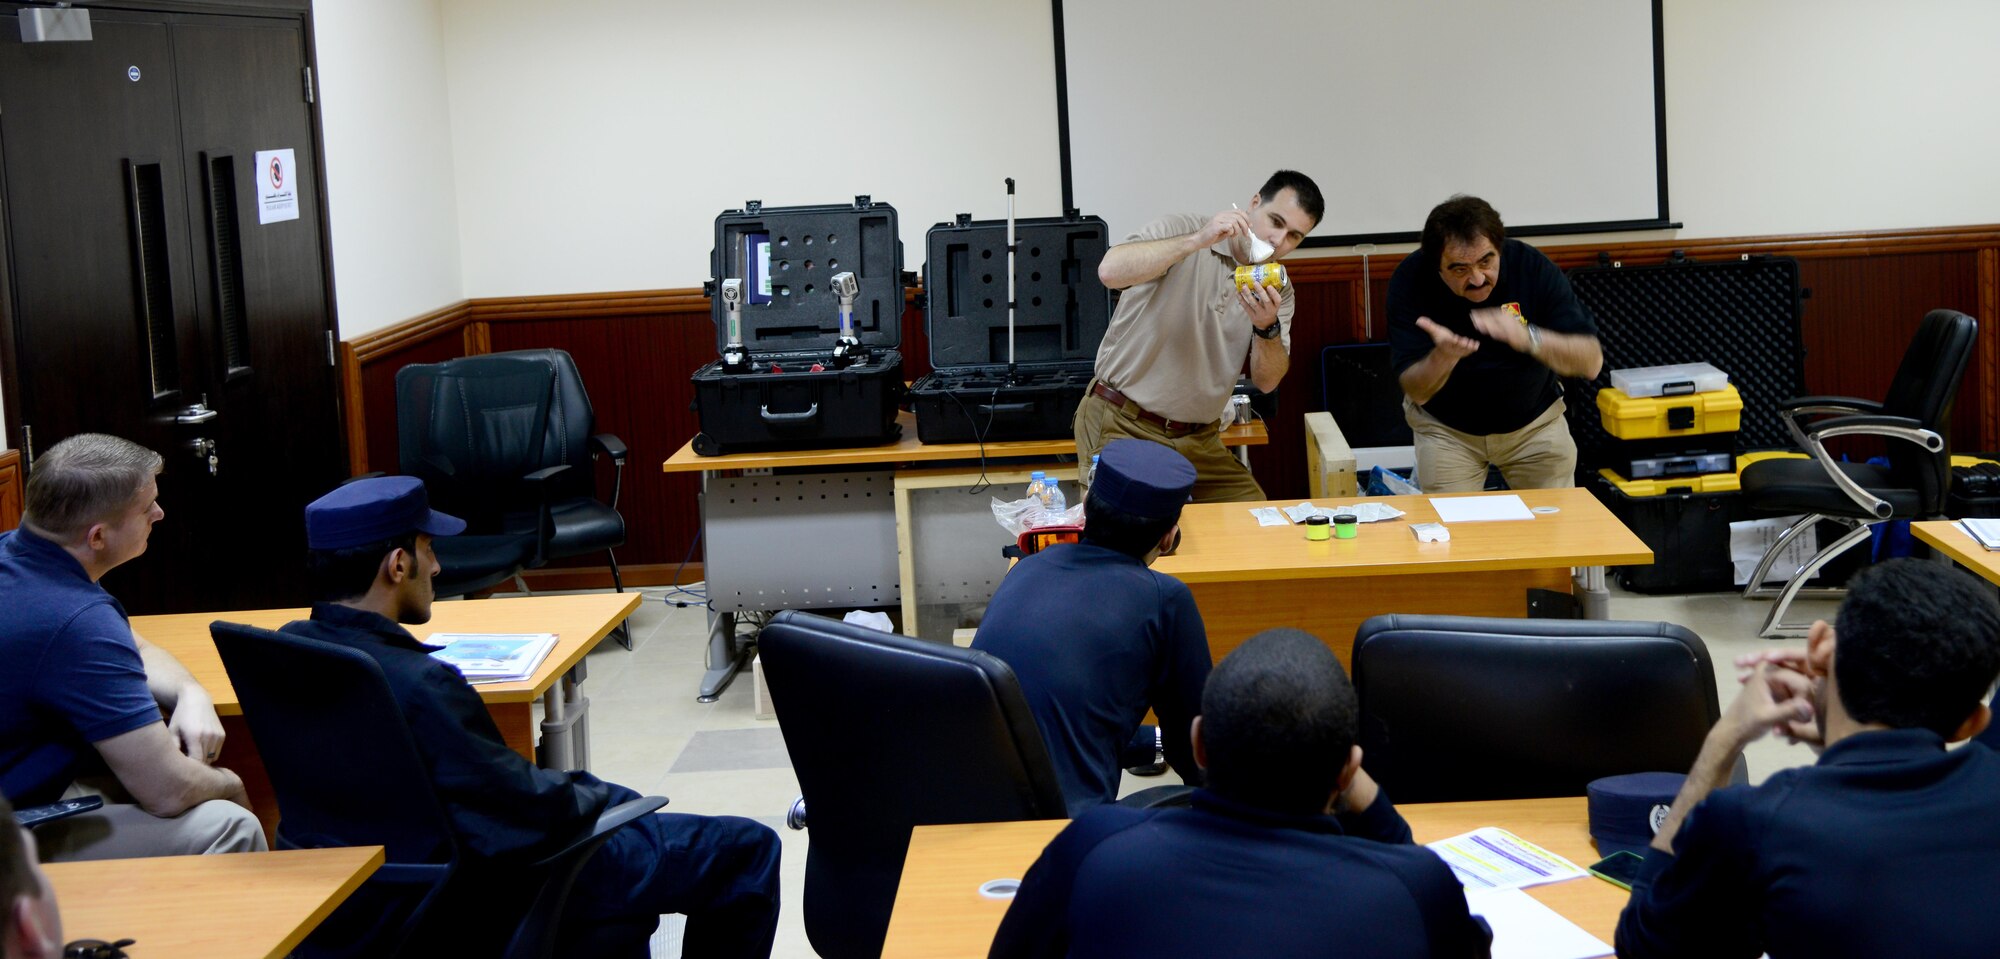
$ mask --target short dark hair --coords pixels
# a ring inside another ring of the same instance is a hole
[[[1925,728],[1948,738],[1985,699],[2000,676],[2000,605],[1993,587],[1958,569],[1925,561],[1897,558],[1866,569],[1849,581],[1848,595],[1837,613],[1834,675],[1842,705],[1854,720],[1899,728]]]
[[[1281,169],[1271,175],[1259,191],[1260,198],[1265,204],[1274,201],[1281,190],[1288,189],[1293,190],[1302,211],[1312,218],[1315,227],[1323,218],[1325,204],[1322,193],[1313,180],[1304,174],[1293,170]]]
[[[1434,269],[1440,267],[1445,246],[1452,242],[1468,243],[1482,236],[1491,241],[1497,251],[1506,243],[1506,232],[1499,213],[1483,199],[1459,193],[1435,206],[1427,217],[1422,233],[1420,248]]]
[[[1205,752],[1207,786],[1228,799],[1276,811],[1304,815],[1324,813],[1358,737],[1358,701],[1350,680],[1333,652],[1317,638],[1299,629],[1277,628],[1258,633],[1226,656],[1209,676],[1201,698],[1201,734]]]
[[[390,539],[360,546],[329,550],[308,550],[307,565],[308,579],[316,599],[326,602],[336,602],[362,596],[372,587],[385,556],[395,549],[402,549],[414,555],[418,533],[411,531]]]
[[[35,460],[25,487],[23,522],[32,529],[65,542],[73,542],[94,523],[113,517],[132,505],[148,480],[163,470],[161,455],[139,444],[108,434],[85,433],[71,436],[53,445]]]
[[[12,932],[13,903],[23,896],[40,897],[39,884],[31,872],[21,828],[16,822],[13,808],[4,795],[0,793],[0,942],[6,942]]]
[[[1081,540],[1141,559],[1158,546],[1165,535],[1179,521],[1179,509],[1173,516],[1161,519],[1142,517],[1117,509],[1106,502],[1092,489],[1086,495],[1084,529]]]

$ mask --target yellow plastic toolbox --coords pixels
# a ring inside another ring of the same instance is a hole
[[[1694,434],[1733,432],[1739,430],[1743,403],[1736,386],[1732,384],[1720,390],[1669,397],[1634,398],[1612,387],[1599,390],[1596,400],[1604,430],[1612,436],[1622,439],[1647,439]]]
[[[1742,471],[1750,464],[1767,459],[1804,459],[1806,454],[1784,451],[1761,451],[1737,455],[1735,471],[1666,478],[1627,480],[1611,469],[1599,470],[1602,477],[1627,496],[1637,498],[1657,496],[1667,493],[1711,493],[1739,491]]]

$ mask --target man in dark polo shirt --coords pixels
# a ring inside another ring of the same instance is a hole
[[[54,861],[264,850],[266,841],[235,773],[215,765],[225,736],[210,696],[173,656],[135,636],[119,603],[97,584],[102,575],[145,552],[152,525],[165,516],[157,500],[161,456],[127,440],[100,434],[80,434],[57,443],[37,459],[27,485],[21,528],[0,535],[0,592],[6,612],[0,619],[0,792],[21,806],[92,794],[104,796],[103,808],[42,826],[37,837],[43,859]]]
[[[1436,206],[1425,221],[1420,248],[1400,263],[1390,282],[1388,300],[1392,363],[1406,396],[1404,411],[1414,435],[1418,481],[1426,492],[1478,491],[1484,487],[1489,465],[1498,467],[1509,486],[1517,489],[1573,486],[1577,451],[1566,424],[1558,376],[1595,378],[1603,363],[1593,318],[1575,297],[1566,277],[1535,247],[1507,238],[1499,214],[1480,198],[1459,195]]]
[[[1814,623],[1805,649],[1776,651],[1749,658],[1751,674],[1729,710],[1715,725],[1649,849],[1616,932],[1619,957],[1655,957],[1887,959],[1994,955],[2000,930],[2000,755],[1978,745],[1947,747],[1978,733],[1992,718],[1984,699],[2000,674],[2000,609],[1991,587],[1950,566],[1899,558],[1865,570],[1852,581],[1834,625]],[[1780,771],[1758,786],[1722,786],[1746,744],[1774,731],[1823,749],[1817,764]]]
[[[1201,615],[1186,584],[1147,567],[1175,534],[1181,510],[1197,480],[1194,467],[1173,449],[1140,440],[1117,438],[1103,447],[1095,484],[1087,492],[1085,528],[1080,543],[1051,546],[1022,560],[1006,577],[992,599],[972,645],[999,658],[1014,670],[1041,731],[1071,816],[1117,798],[1121,766],[1134,764],[1123,752],[1150,707],[1160,719],[1158,738],[1166,760],[1192,785],[1200,782],[1187,733],[1212,663]]]
[[[1323,642],[1299,630],[1273,629],[1252,637],[1217,665],[1207,681],[1192,730],[1195,757],[1206,769],[1207,787],[1193,793],[1191,808],[1137,809],[1111,805],[1090,809],[1057,835],[1026,874],[988,953],[996,959],[1075,956],[1108,959],[1170,956],[1376,959],[1485,957],[1491,934],[1471,916],[1459,880],[1433,851],[1413,844],[1410,828],[1361,766],[1356,695],[1336,657]]]
[[[464,531],[464,521],[430,509],[423,484],[411,476],[360,479],[335,489],[306,507],[309,575],[320,598],[308,619],[287,624],[282,631],[354,648],[376,659],[396,696],[457,838],[471,862],[461,868],[473,883],[492,875],[490,867],[549,854],[588,828],[605,808],[638,797],[637,793],[584,772],[540,769],[505,744],[485,704],[455,669],[439,660],[402,625],[428,622],[434,597],[432,579],[439,570],[431,537]],[[644,957],[662,912],[688,916],[682,947],[687,956],[764,957],[771,952],[779,905],[779,842],[773,830],[747,818],[659,813],[641,817],[617,830],[583,866],[569,899],[558,954],[597,957]],[[450,902],[452,922],[428,924],[424,934],[454,937],[455,941],[424,944],[438,955],[483,954],[464,937],[505,929],[487,922],[478,898],[461,890]]]

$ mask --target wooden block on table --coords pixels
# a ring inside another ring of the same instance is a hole
[[[1305,414],[1309,494],[1312,499],[1350,497],[1359,495],[1354,454],[1330,412],[1320,411]]]

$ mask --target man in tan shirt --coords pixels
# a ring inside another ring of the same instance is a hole
[[[1079,406],[1073,425],[1080,462],[1086,462],[1112,438],[1143,438],[1175,449],[1195,465],[1198,476],[1193,495],[1196,502],[1251,501],[1266,498],[1247,468],[1222,446],[1217,423],[1247,359],[1251,377],[1259,390],[1275,390],[1289,367],[1289,326],[1295,303],[1289,283],[1280,294],[1260,285],[1239,292],[1232,277],[1237,266],[1278,260],[1296,248],[1322,217],[1325,203],[1314,181],[1299,172],[1280,169],[1242,209],[1224,210],[1206,219],[1192,214],[1170,215],[1150,223],[1107,252],[1098,274],[1107,287],[1124,291],[1098,351],[1093,385]],[[1252,234],[1275,249],[1260,260],[1252,252]]]

